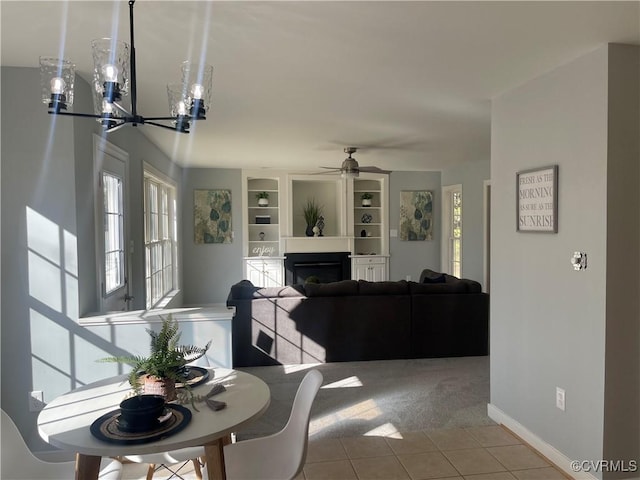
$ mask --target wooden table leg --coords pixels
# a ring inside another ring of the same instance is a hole
[[[92,456],[76,453],[75,480],[97,480],[99,476],[100,465],[101,461],[101,456]]]
[[[218,439],[210,443],[204,445],[205,455],[205,460],[208,476],[208,480],[226,480],[226,475],[224,462],[223,439]]]

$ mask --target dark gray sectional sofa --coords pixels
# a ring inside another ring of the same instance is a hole
[[[273,288],[258,288],[245,279],[232,287],[226,304],[237,309],[232,323],[233,367],[304,363],[488,355],[489,299],[477,282],[428,271],[421,276],[422,283],[402,281],[392,282],[373,282],[349,280],[324,284],[310,284]]]

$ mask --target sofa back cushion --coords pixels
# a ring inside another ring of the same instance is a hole
[[[359,280],[358,283],[359,295],[405,295],[409,294],[409,286],[408,282],[404,280],[396,281],[385,281],[371,282],[363,280]]]
[[[242,280],[231,287],[229,299],[234,300],[259,298],[288,297],[300,297],[304,296],[304,289],[299,285],[279,287],[256,287],[248,280]]]
[[[408,282],[411,295],[422,294],[436,294],[459,293],[467,293],[467,285],[463,282],[437,283],[424,283]]]
[[[320,284],[310,283],[306,283],[304,287],[307,297],[313,297],[342,296],[357,295],[358,293],[358,282],[354,280],[342,280],[342,281]]]

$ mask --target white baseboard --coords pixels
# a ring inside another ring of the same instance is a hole
[[[599,480],[591,472],[576,472],[571,469],[571,463],[573,459],[569,458],[557,449],[540,438],[521,424],[510,417],[494,405],[489,403],[487,407],[488,416],[497,423],[503,425],[521,438],[569,476],[577,480]]]

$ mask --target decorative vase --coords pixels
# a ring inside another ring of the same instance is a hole
[[[372,203],[371,199],[362,199],[362,206],[365,207],[369,207],[373,204]]]
[[[316,224],[319,230],[318,236],[321,237],[323,236],[323,230],[325,226],[324,218],[323,216],[319,216],[318,222]]]
[[[314,236],[313,227],[312,225],[307,225],[305,232],[306,236],[311,237],[313,237]]]
[[[258,206],[263,207],[267,207],[269,204],[269,200],[266,198],[259,198],[258,201]]]
[[[144,390],[145,394],[163,396],[167,402],[173,401],[177,398],[176,389],[174,380],[166,378],[161,378],[149,375],[144,375]]]

